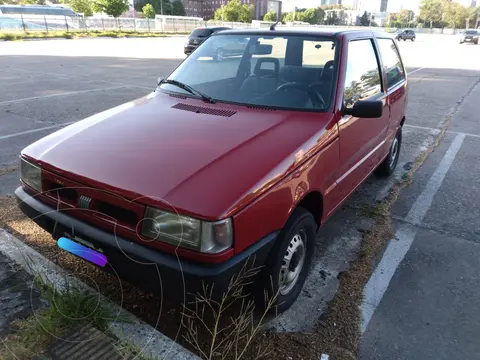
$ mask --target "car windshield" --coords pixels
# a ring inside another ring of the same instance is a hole
[[[216,101],[251,106],[306,110],[326,110],[332,101],[332,90],[336,72],[336,61],[335,41],[332,37],[296,36],[268,36],[245,34],[217,34],[209,38],[182,63],[168,78],[189,86]],[[172,93],[180,93],[186,96],[197,96],[174,84],[166,82],[160,85],[160,89]]]
[[[476,35],[477,33],[477,31],[475,30],[467,30],[465,33],[469,35]]]

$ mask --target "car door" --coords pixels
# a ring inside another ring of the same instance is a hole
[[[376,38],[380,55],[382,60],[383,70],[386,79],[387,97],[387,102],[390,109],[390,113],[391,119],[387,134],[387,139],[385,149],[385,153],[389,148],[398,127],[404,118],[408,99],[407,95],[407,81],[405,69],[398,49],[394,41],[390,38]]]
[[[385,141],[385,137],[389,122],[389,111],[383,86],[381,68],[374,40],[370,38],[349,40],[347,47],[347,56],[343,97],[343,107],[350,108],[359,100],[381,100],[384,105],[383,115],[379,118],[359,118],[344,114],[339,120],[340,158],[341,165],[340,176],[337,181],[341,197],[346,197],[363,181],[379,162]]]

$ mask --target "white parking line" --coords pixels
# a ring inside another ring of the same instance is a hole
[[[430,131],[440,132],[440,129],[438,129],[427,127],[405,124],[404,127],[408,127],[409,128],[425,130]],[[459,135],[464,135],[466,136],[480,138],[480,135],[470,133],[451,131],[452,130],[447,130],[446,133],[454,134]]]
[[[41,128],[29,130],[12,134],[1,136],[0,135],[0,140],[3,140],[18,136],[20,136],[28,134],[56,128],[63,127],[67,126],[74,123],[75,122],[67,122],[69,123],[65,123],[53,125]]]
[[[414,225],[420,225],[431,205],[434,197],[441,185],[465,138],[465,134],[458,134],[455,138],[422,192],[412,206],[405,219],[407,223],[401,226],[395,234],[395,238],[390,241],[380,262],[364,288],[364,301],[362,305],[362,314],[361,333],[364,333],[392,278],[398,266],[401,262],[409,249],[416,235],[418,227]]]
[[[62,96],[66,96],[79,94],[91,92],[102,91],[112,90],[127,87],[124,85],[120,85],[122,86],[117,86],[97,89],[81,90],[54,94],[39,96],[24,98],[0,102],[0,106],[1,105],[26,101],[51,98]]]
[[[408,75],[411,75],[424,69],[425,69],[425,67],[421,67],[423,68],[420,68],[410,72],[408,72]]]

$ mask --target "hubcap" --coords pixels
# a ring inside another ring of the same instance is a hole
[[[399,145],[398,139],[396,136],[392,144],[390,162],[390,168],[393,168],[394,164],[395,166],[396,159],[398,155],[398,143]]]
[[[304,264],[305,258],[305,249],[306,235],[304,231],[302,231],[294,235],[287,248],[283,258],[279,276],[279,291],[281,295],[287,295],[294,287],[298,280]]]

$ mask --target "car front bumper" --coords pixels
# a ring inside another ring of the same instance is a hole
[[[264,264],[269,252],[275,241],[278,232],[273,232],[256,242],[246,250],[222,263],[212,265],[183,260],[174,255],[160,252],[129,240],[122,238],[74,218],[47,205],[28,194],[23,188],[19,187],[15,192],[19,207],[23,212],[56,239],[64,236],[71,239],[73,235],[93,245],[95,249],[101,249],[107,258],[108,262],[106,266],[101,268],[145,290],[160,293],[167,298],[183,301],[186,295],[202,291],[203,285],[214,286],[214,295],[221,295],[226,289],[231,278],[239,272],[245,264],[257,267]]]

